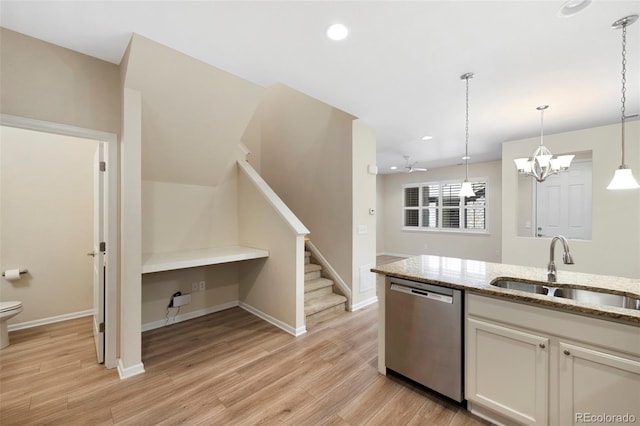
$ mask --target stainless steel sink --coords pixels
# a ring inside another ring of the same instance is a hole
[[[605,290],[601,291],[549,286],[542,283],[532,283],[507,280],[498,280],[491,283],[491,285],[502,288],[521,291],[531,293],[574,300],[578,302],[600,306],[604,305],[629,309],[640,310],[640,298],[636,298],[612,293]]]
[[[531,283],[527,283],[515,281],[503,280],[499,280],[491,283],[491,284],[497,287],[520,291],[545,295],[548,295],[549,290],[546,286]]]
[[[571,299],[580,302],[597,305],[605,305],[625,308],[630,309],[640,310],[640,299],[622,295],[605,292],[599,292],[588,290],[569,288],[556,288],[553,295],[556,297]]]

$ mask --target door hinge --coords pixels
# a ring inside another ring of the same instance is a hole
[[[105,323],[103,322],[102,321],[99,325],[99,332],[104,333],[105,331]]]
[[[102,252],[106,252],[106,242],[100,242],[99,246],[99,250]]]
[[[105,172],[106,170],[106,162],[104,161],[100,161],[99,165],[99,169],[101,172]]]

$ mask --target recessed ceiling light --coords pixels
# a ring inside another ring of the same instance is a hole
[[[349,35],[349,31],[347,27],[342,24],[334,24],[329,26],[326,33],[328,38],[332,40],[339,41],[345,39]]]
[[[569,17],[573,16],[577,14],[586,8],[590,5],[592,0],[567,0],[561,7],[558,12],[558,16],[563,17]]]
[[[391,171],[392,170],[395,170],[399,167],[395,166],[390,166]]]
[[[434,137],[430,136],[423,136],[421,139],[425,141],[430,140]]]

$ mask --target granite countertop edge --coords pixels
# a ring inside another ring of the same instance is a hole
[[[566,287],[589,290],[603,290],[640,299],[640,280],[620,277],[573,272],[565,270],[558,271],[558,282],[548,283],[546,279],[546,269],[455,258],[426,255],[413,257],[372,268],[372,272],[392,277],[438,285],[468,291],[472,293],[490,296],[583,314],[593,315],[605,319],[640,325],[640,311],[603,305],[594,305],[558,297],[529,293],[516,290],[499,288],[489,284],[499,279],[508,279],[514,281],[540,283],[553,287]]]

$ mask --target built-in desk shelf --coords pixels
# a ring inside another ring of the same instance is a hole
[[[142,273],[150,273],[218,264],[254,259],[269,257],[269,251],[250,247],[238,246],[227,246],[225,247],[209,248],[189,251],[162,253],[142,254]]]

